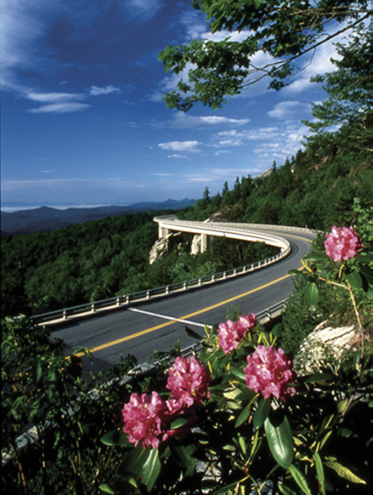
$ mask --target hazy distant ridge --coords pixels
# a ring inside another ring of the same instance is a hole
[[[184,208],[195,205],[196,200],[186,198],[180,201],[168,199],[167,201],[159,203],[149,202],[138,203],[127,206],[106,206],[90,208],[70,208],[63,210],[50,207],[43,207],[27,210],[22,210],[10,213],[1,211],[1,235],[11,235],[23,233],[50,231],[66,227],[72,224],[80,224],[86,221],[102,219],[113,216],[135,213],[146,211],[171,209],[175,210]]]

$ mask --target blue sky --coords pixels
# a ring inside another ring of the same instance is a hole
[[[199,105],[187,114],[167,109],[162,99],[165,91],[175,88],[176,78],[165,72],[163,64],[158,60],[158,53],[168,45],[209,37],[204,17],[192,9],[190,0],[1,0],[2,63],[1,156],[2,207],[96,205],[124,205],[138,202],[201,197],[207,185],[212,195],[221,190],[226,179],[231,188],[236,177],[249,174],[254,177],[271,167],[274,160],[280,165],[299,149],[302,136],[309,131],[300,121],[311,116],[310,103],[326,98],[319,85],[309,83],[310,76],[332,69],[329,60],[334,53],[333,45],[322,46],[309,67],[280,92],[266,90],[269,81],[262,81],[216,112]],[[254,62],[266,60],[265,54],[258,53]],[[243,34],[233,33],[238,39]]]

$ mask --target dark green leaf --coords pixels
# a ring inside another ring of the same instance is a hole
[[[186,418],[177,418],[177,419],[171,422],[170,425],[170,429],[172,430],[180,428],[184,426],[188,421]]]
[[[36,384],[37,384],[40,382],[42,375],[42,368],[41,363],[39,358],[37,358],[33,366],[33,379]]]
[[[348,281],[352,288],[357,289],[361,289],[363,285],[363,282],[361,277],[358,272],[353,272],[351,273],[346,275],[346,277]]]
[[[317,305],[319,292],[316,283],[312,282],[307,288],[305,292],[305,304],[308,306],[315,306]]]
[[[271,399],[272,398],[266,398],[268,399],[261,398],[261,399],[255,412],[253,420],[253,424],[255,428],[260,428],[264,423],[268,416],[270,411]]]
[[[273,425],[269,417],[264,421],[265,430],[269,447],[273,456],[279,465],[286,469],[290,466],[293,459],[293,444],[291,428],[288,420],[286,416],[285,416],[278,426]]]
[[[325,479],[323,465],[321,458],[317,451],[313,453],[313,458],[314,458],[317,477],[322,495],[326,495],[325,483]]]
[[[245,374],[243,370],[238,368],[232,368],[231,371],[232,374],[238,378],[242,380],[245,380]]]
[[[171,452],[178,465],[185,469],[184,476],[192,476],[195,470],[196,462],[194,458],[191,454],[196,450],[193,446],[186,447],[181,445],[175,445],[171,447]]]
[[[235,424],[235,428],[238,428],[241,424],[245,422],[249,416],[251,412],[251,410],[249,406],[246,406],[241,413],[237,419]]]
[[[280,484],[279,487],[280,492],[284,494],[285,495],[297,495],[297,492],[294,491],[285,485],[284,484]]]
[[[289,470],[294,479],[298,485],[299,487],[305,495],[312,495],[312,493],[309,487],[306,479],[302,472],[292,464],[289,466]]]
[[[328,256],[325,254],[327,253],[313,253],[309,254],[303,258],[304,260],[313,261],[323,261],[328,259]]]
[[[282,331],[282,323],[277,323],[272,329],[271,331],[272,335],[276,337],[280,335]]]
[[[315,373],[307,378],[304,383],[322,382],[334,381],[335,377],[332,373]]]
[[[128,440],[128,435],[123,432],[123,430],[116,430],[109,432],[102,437],[100,439],[103,444],[111,446],[128,446],[132,445]]]
[[[237,482],[230,484],[220,488],[212,493],[212,495],[227,495],[228,491],[230,490],[234,490],[237,486]]]
[[[161,469],[161,464],[159,458],[159,454],[158,449],[146,449],[149,450],[147,458],[144,463],[141,470],[140,469],[139,475],[143,482],[146,486],[149,492],[151,491],[160,473]]]

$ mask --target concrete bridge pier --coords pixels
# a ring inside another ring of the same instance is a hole
[[[205,234],[201,234],[201,253],[203,253],[207,251],[208,247],[208,236]]]
[[[160,222],[158,225],[158,238],[159,240],[163,238],[165,238],[170,234],[170,230],[162,225]]]

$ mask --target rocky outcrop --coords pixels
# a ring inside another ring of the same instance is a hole
[[[167,255],[168,251],[169,243],[169,239],[173,236],[172,232],[171,234],[156,241],[152,247],[150,252],[149,255],[149,265],[153,264],[156,260],[162,259]]]
[[[336,372],[339,368],[344,353],[349,351],[360,342],[360,334],[355,325],[353,325],[336,328],[328,326],[327,322],[323,322],[316,327],[313,332],[304,339],[294,362],[294,366],[297,372],[301,374],[308,374],[318,372],[324,368],[328,368]]]
[[[174,232],[156,241],[152,247],[150,252],[149,255],[149,265],[153,264],[153,263],[159,259],[164,259],[168,252],[169,248],[170,239],[177,236],[181,235],[181,233],[179,232]]]
[[[192,244],[191,246],[191,250],[190,254],[192,255],[196,255],[201,252],[201,235],[195,235],[193,238]]]

